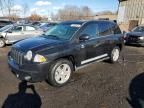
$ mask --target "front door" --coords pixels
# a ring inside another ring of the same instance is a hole
[[[81,62],[81,66],[82,65],[98,60],[107,56],[107,54],[104,54],[103,42],[99,36],[98,33],[98,24],[95,22],[91,22],[93,23],[88,23],[84,28],[80,34],[80,36],[84,34],[88,35],[89,37],[90,35],[90,39],[89,40],[80,42],[81,48],[81,49],[85,50],[85,56]]]
[[[11,32],[8,32],[6,36],[7,40],[10,40],[8,41],[12,43],[20,40],[23,39],[24,34],[23,31],[23,26],[17,26],[13,27],[10,31]]]

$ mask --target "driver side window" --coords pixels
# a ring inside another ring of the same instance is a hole
[[[35,28],[31,26],[26,26],[26,31],[35,31]]]
[[[22,30],[22,26],[17,26],[13,28],[12,31],[13,32],[21,32]]]
[[[85,34],[90,36],[90,38],[96,38],[94,37],[98,36],[98,25],[95,23],[91,23],[87,25],[86,26],[80,34],[81,35]]]

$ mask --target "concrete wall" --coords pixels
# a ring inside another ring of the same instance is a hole
[[[138,25],[144,24],[144,0],[126,0],[128,1],[124,1],[120,2],[118,16],[118,23],[123,26],[124,24],[125,28],[127,27],[126,31],[127,29],[127,31],[133,28],[135,24],[136,26],[137,24],[135,23],[137,20]]]
[[[125,7],[125,13],[124,17],[125,17],[123,21],[124,23],[128,23],[130,19],[131,20],[138,20],[139,21],[139,25],[140,24],[144,23],[144,0],[129,0],[121,2],[120,3],[119,10],[121,7]]]

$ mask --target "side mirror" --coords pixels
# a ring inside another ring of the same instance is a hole
[[[79,39],[81,41],[85,41],[90,39],[90,36],[86,34],[84,34],[80,36]]]

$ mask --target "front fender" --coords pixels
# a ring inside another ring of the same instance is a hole
[[[6,33],[0,33],[0,38],[6,38]]]

